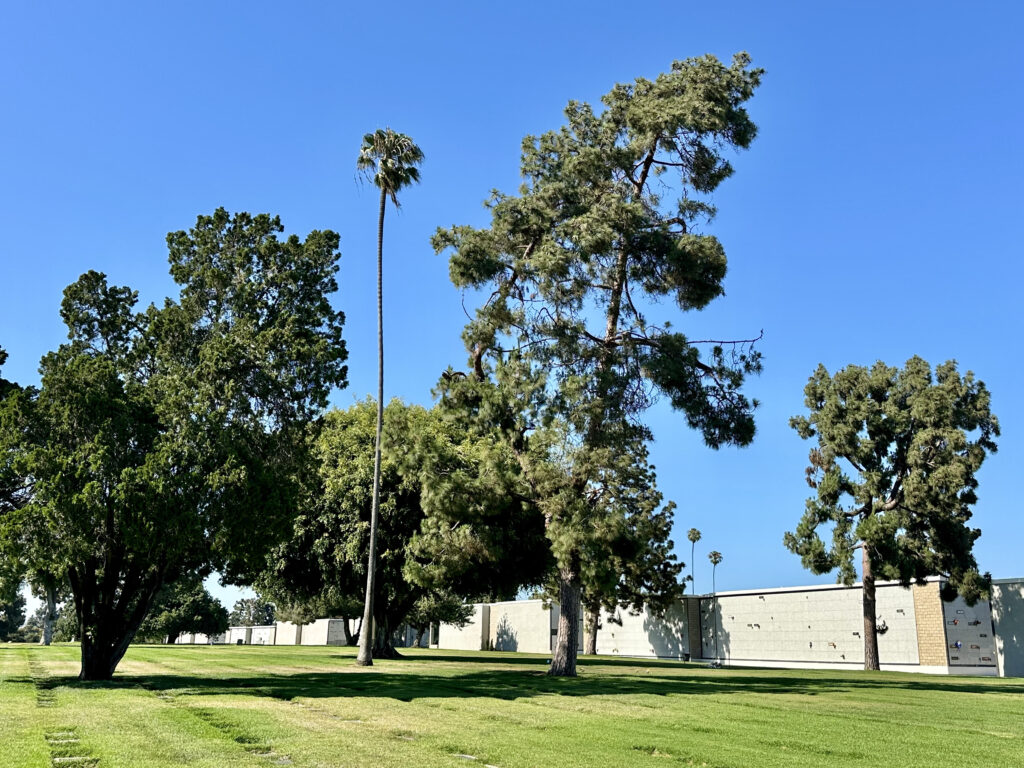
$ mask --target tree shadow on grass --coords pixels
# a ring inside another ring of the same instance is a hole
[[[78,688],[136,688],[194,696],[260,695],[276,699],[372,697],[389,698],[405,702],[427,698],[486,698],[512,700],[553,695],[573,697],[643,695],[717,695],[744,694],[812,696],[863,689],[887,689],[914,692],[979,693],[1002,693],[1024,695],[1024,686],[923,678],[919,680],[866,678],[742,673],[683,669],[673,675],[658,674],[656,666],[645,674],[608,676],[583,672],[578,678],[550,678],[539,664],[536,671],[498,669],[445,675],[420,672],[359,671],[355,670],[219,677],[173,674],[119,675],[110,682],[85,682],[72,678],[50,678],[55,684]]]

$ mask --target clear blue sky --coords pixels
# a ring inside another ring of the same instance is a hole
[[[687,3],[519,2],[443,4],[239,3],[8,3],[0,31],[0,341],[11,355],[4,376],[35,383],[38,359],[65,337],[57,312],[62,288],[89,268],[138,289],[147,304],[172,292],[163,237],[215,208],[278,213],[290,233],[330,227],[342,235],[339,307],[346,312],[351,384],[332,399],[343,407],[375,388],[374,252],[376,195],[355,182],[354,163],[362,133],[386,125],[414,136],[427,155],[422,185],[405,193],[400,216],[389,215],[386,238],[387,393],[427,405],[440,370],[463,363],[461,296],[448,284],[446,259],[434,256],[427,240],[437,225],[486,223],[481,202],[492,188],[516,190],[520,138],[559,126],[567,99],[596,100],[616,82],[658,74],[676,58],[747,50],[768,74],[750,108],[761,134],[716,198],[721,213],[713,228],[730,255],[726,298],[675,325],[697,337],[748,337],[764,329],[765,372],[747,390],[762,401],[757,439],[750,449],[711,451],[664,405],[650,412],[661,489],[679,504],[676,541],[688,561],[687,528],[699,527],[697,589],[710,588],[709,548],[723,552],[719,589],[829,582],[804,571],[780,541],[803,511],[807,447],[786,424],[802,407],[802,388],[815,365],[901,363],[915,353],[934,363],[954,357],[988,383],[1003,430],[1000,451],[983,467],[975,523],[985,531],[976,549],[980,564],[998,577],[1022,576],[1024,531],[1016,472],[1024,463],[1021,283],[1024,92],[1024,14],[1017,3]]]

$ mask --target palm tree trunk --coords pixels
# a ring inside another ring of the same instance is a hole
[[[382,256],[385,210],[386,210],[386,193],[382,188],[380,197],[378,227],[377,271],[378,360],[377,412],[372,505],[365,603],[359,650],[356,663],[361,666],[372,666],[374,596],[376,568],[376,550],[379,507],[384,386],[384,370],[382,273],[383,261]]]
[[[712,617],[715,648],[715,659],[717,659],[719,655],[718,644],[718,614],[717,595],[715,575],[716,565],[713,564],[713,592]]]

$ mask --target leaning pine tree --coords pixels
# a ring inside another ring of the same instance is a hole
[[[592,539],[614,525],[621,508],[605,502],[624,454],[650,435],[639,419],[658,393],[664,394],[711,446],[749,443],[754,436],[753,404],[739,391],[746,375],[760,370],[760,356],[747,342],[699,342],[671,328],[672,312],[655,319],[658,302],[669,296],[680,311],[701,310],[722,293],[727,261],[721,243],[699,229],[716,211],[707,198],[733,171],[726,154],[749,146],[757,131],[744,106],[760,82],[762,70],[751,68],[748,55],[739,53],[728,67],[712,56],[673,63],[670,73],[617,86],[603,98],[604,109],[596,112],[586,103],[571,102],[566,110],[567,126],[523,141],[521,170],[524,182],[517,197],[495,193],[487,203],[493,220],[486,230],[460,226],[438,232],[433,241],[438,252],[451,249],[450,274],[456,286],[490,293],[464,331],[471,367],[469,375],[446,374],[439,385],[445,407],[466,420],[492,426],[515,456],[520,496],[542,516],[556,572],[561,610],[550,674],[575,675],[581,591]]]
[[[999,430],[986,387],[969,372],[961,377],[953,360],[938,366],[933,374],[928,362],[913,356],[901,370],[878,362],[870,368],[849,366],[831,375],[820,365],[804,388],[809,416],[793,417],[789,423],[804,439],[818,439],[810,451],[807,482],[815,491],[795,532],[785,534],[784,542],[814,574],[839,570],[838,582],[850,585],[856,580],[855,555],[860,553],[863,588],[864,667],[879,670],[875,579],[899,580],[904,586],[929,576],[946,576],[944,598],[960,593],[970,605],[987,593],[990,578],[979,573],[972,549],[981,532],[968,526],[978,484],[975,476],[988,452],[995,452]],[[832,546],[828,549],[818,534],[820,526],[831,526]]]

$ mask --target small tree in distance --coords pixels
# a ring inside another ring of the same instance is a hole
[[[792,418],[789,424],[805,439],[818,439],[809,456],[806,481],[815,491],[795,532],[785,533],[784,543],[815,574],[839,569],[838,582],[851,585],[856,577],[854,555],[860,549],[863,587],[864,669],[879,669],[875,601],[875,578],[898,580],[906,586],[931,575],[946,576],[945,599],[959,592],[970,605],[988,592],[989,576],[979,574],[972,548],[981,531],[968,526],[977,497],[976,474],[988,452],[995,452],[998,421],[990,410],[990,392],[970,371],[961,377],[953,360],[932,369],[927,362],[915,355],[900,369],[877,362],[871,367],[849,366],[832,375],[820,365],[805,387],[805,403],[811,414]],[[832,547],[827,547],[819,536],[819,526],[832,526]]]
[[[690,580],[693,593],[696,594],[695,581],[695,544],[701,539],[702,535],[700,531],[695,528],[690,528],[687,535],[689,541],[691,542],[691,569]]]
[[[718,645],[717,618],[717,592],[715,578],[717,565],[721,563],[723,558],[720,552],[713,550],[707,555],[713,567],[713,589],[712,593],[713,599],[713,608],[715,651],[715,656],[717,659],[719,654]]]
[[[265,626],[274,623],[276,618],[276,608],[273,604],[258,596],[253,598],[246,598],[236,601],[231,611],[228,615],[229,626]]]

